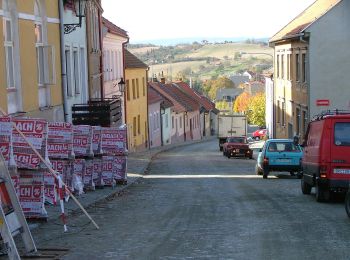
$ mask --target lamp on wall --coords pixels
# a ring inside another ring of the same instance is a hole
[[[77,27],[81,27],[82,23],[82,18],[86,16],[86,6],[87,0],[73,0],[74,2],[74,4],[76,15],[79,19],[79,23],[65,24],[64,25],[64,34],[68,34],[74,31]]]
[[[122,93],[126,92],[125,91],[125,82],[122,76],[120,80],[118,83],[119,91]]]

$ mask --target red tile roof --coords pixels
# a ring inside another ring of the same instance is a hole
[[[187,83],[181,81],[173,83],[177,86],[184,92],[188,95],[192,97],[194,99],[207,111],[213,110],[215,108],[215,104],[213,103],[209,100],[205,98],[203,98],[203,96],[191,88]]]
[[[157,93],[162,98],[161,107],[165,108],[169,108],[174,106],[174,104],[167,98],[154,88],[153,87],[149,85],[148,88],[151,89]]]
[[[171,93],[170,89],[166,88],[165,86],[158,82],[149,82],[148,85],[152,87],[172,102],[174,106],[173,109],[175,112],[179,113],[184,112],[186,111],[186,107],[185,107],[173,97],[170,93]]]
[[[102,21],[103,25],[107,28],[108,32],[125,38],[129,39],[129,37],[126,31],[119,27],[114,24],[108,20],[106,18],[102,17]]]
[[[148,104],[152,104],[163,101],[163,99],[153,88],[149,87],[148,90]]]
[[[148,69],[148,65],[147,65],[144,63],[133,54],[127,50],[125,48],[124,52],[125,56],[125,67],[128,68],[143,68]]]

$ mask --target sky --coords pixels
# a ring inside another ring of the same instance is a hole
[[[104,10],[103,16],[118,26],[127,31],[131,42],[142,42],[146,43],[150,40],[163,39],[206,38],[234,38],[238,37],[251,38],[270,38],[281,29],[306,8],[316,0],[214,0],[176,0],[172,1],[160,0],[102,0],[102,6]]]

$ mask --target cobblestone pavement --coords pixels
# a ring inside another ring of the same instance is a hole
[[[99,231],[94,228],[81,213],[69,219],[69,233],[63,233],[62,226],[57,219],[35,229],[33,235],[39,247],[65,247],[70,249],[64,259],[297,259],[349,259],[350,235],[349,222],[344,209],[344,203],[341,199],[326,203],[315,203],[314,193],[307,196],[300,192],[300,181],[286,173],[273,173],[267,180],[254,174],[255,161],[241,158],[226,158],[219,152],[216,140],[180,147],[155,155],[144,176],[138,179],[118,196],[106,200],[88,209],[92,216],[100,226]],[[137,156],[142,162],[142,156]]]

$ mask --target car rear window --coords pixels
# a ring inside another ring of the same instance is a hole
[[[271,152],[299,152],[301,147],[297,146],[291,142],[271,142],[268,147],[268,151]]]
[[[243,137],[232,137],[234,138],[230,137],[232,138],[228,138],[228,142],[237,143],[246,143],[246,139]]]
[[[343,123],[335,123],[334,132],[334,141],[335,145],[340,146],[350,146],[350,134],[349,136],[350,130],[350,123],[345,122]]]

